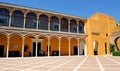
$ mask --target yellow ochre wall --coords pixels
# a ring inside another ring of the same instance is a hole
[[[22,56],[22,37],[19,37],[21,36],[14,34],[16,35],[12,35],[10,39],[10,44],[9,51],[20,51],[20,56]]]
[[[29,56],[29,54],[30,54],[32,49],[32,45],[31,36],[26,36],[25,39],[24,43],[25,41],[24,46],[28,46],[28,52],[24,52],[24,56]]]
[[[110,42],[110,36],[112,32],[111,29],[114,27],[110,27],[114,25],[115,25],[115,21],[114,18],[105,14],[100,13],[96,12],[98,13],[92,15],[89,19],[87,19],[86,27],[86,31],[87,37],[86,36],[87,50],[87,54],[90,55],[94,55],[94,53],[93,42],[96,41],[98,42],[98,55],[102,55],[105,54],[105,42],[107,45],[107,54],[111,53],[110,52],[109,46]]]
[[[4,45],[4,56],[6,56],[7,46],[7,37],[5,35],[1,34],[0,35],[0,45]]]
[[[75,38],[71,38],[70,45],[70,49],[71,47],[70,52],[71,50],[71,55],[74,55],[74,46],[77,46],[77,40]]]
[[[59,41],[56,37],[51,37],[50,42],[50,46],[51,50],[50,55],[52,55],[52,51],[59,51],[59,45],[58,47]]]
[[[61,55],[69,55],[69,49],[68,51],[69,46],[68,45],[68,39],[66,37],[62,37],[61,40]]]

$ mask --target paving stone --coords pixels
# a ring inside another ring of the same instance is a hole
[[[108,65],[103,65],[104,68],[120,68],[120,65],[116,64],[117,65],[113,64],[115,65],[110,64]]]
[[[40,71],[38,70],[46,71],[52,67],[36,67],[38,68],[34,68],[30,70],[37,70]]]
[[[53,70],[51,71],[73,71],[73,68],[57,68]]]
[[[80,68],[76,71],[102,71],[98,68]]]
[[[98,68],[100,66],[97,64],[84,64],[80,66],[83,67],[93,67],[91,68],[96,67]]]
[[[105,71],[120,71],[120,69],[105,69]]]
[[[96,56],[92,56],[87,58],[83,64],[82,61],[84,60],[85,56],[73,56],[69,57],[65,56],[60,56],[62,57],[49,57],[51,58],[45,57],[41,57],[35,58],[31,57],[23,58],[7,58],[9,59],[4,58],[0,59],[0,71],[23,71],[21,70],[26,71],[45,71],[55,67],[57,67],[53,70],[51,71],[72,71],[77,67],[79,66],[78,71],[100,71],[100,66],[98,62],[100,61],[100,63],[105,71],[120,71],[120,65],[114,62],[115,61],[117,61],[116,62],[120,63],[120,59],[119,57],[107,56],[98,56],[98,60],[97,62]],[[66,62],[70,60],[72,60],[71,62],[65,63]],[[106,57],[110,58],[111,60],[107,59]],[[114,61],[112,61],[113,59],[114,60]],[[79,65],[80,63],[80,67]],[[60,65],[62,66],[59,66]]]

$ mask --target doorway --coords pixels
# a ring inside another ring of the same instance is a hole
[[[41,42],[38,42],[37,47],[37,56],[41,56],[41,51],[42,53],[41,48]],[[36,42],[33,42],[33,44],[32,55],[33,57],[36,56]]]
[[[74,46],[74,55],[78,55],[78,47],[76,46]]]
[[[41,42],[38,42],[37,49],[37,56],[41,56],[42,52],[41,47]]]
[[[98,55],[98,52],[94,50],[94,55]]]
[[[98,42],[96,41],[93,42],[94,51],[94,55],[98,55]]]
[[[105,43],[105,54],[107,54],[107,43]]]
[[[4,45],[0,45],[0,57],[4,57]]]

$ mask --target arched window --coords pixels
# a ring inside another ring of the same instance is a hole
[[[53,16],[52,15],[50,22],[50,30],[57,31],[59,30],[59,21],[57,17]]]
[[[70,23],[70,32],[77,33],[77,22],[75,20],[71,20]]]
[[[63,18],[62,17],[61,22],[60,26],[61,24],[60,28],[61,26],[61,31],[68,32],[68,20],[66,18]]]
[[[48,17],[45,15],[43,14],[39,16],[39,19],[38,28],[44,30],[48,30]]]
[[[30,28],[35,29],[36,27],[37,22],[37,18],[35,14],[31,12],[29,12],[26,16],[26,21],[25,26],[26,28]]]
[[[79,28],[79,33],[84,33],[84,23],[80,21],[78,27],[79,27],[78,30]]]
[[[7,9],[1,8],[0,9],[0,26],[8,26],[9,24],[9,11]]]
[[[16,27],[23,27],[24,19],[24,14],[20,11],[14,11],[12,15],[12,17],[11,26]]]

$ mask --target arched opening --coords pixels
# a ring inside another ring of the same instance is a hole
[[[8,10],[4,8],[0,8],[0,26],[8,26],[9,24],[9,10]]]
[[[64,55],[69,55],[69,49],[68,42],[68,38],[66,37],[62,37],[61,40],[61,53],[62,57]]]
[[[10,38],[10,42],[9,53],[9,57],[18,57],[22,56],[22,37],[18,34],[12,34]]]
[[[48,17],[46,15],[42,14],[39,16],[39,18],[38,29],[47,30],[48,30]]]
[[[93,42],[94,54],[94,55],[98,55],[98,43],[99,42],[95,41]]]
[[[29,12],[28,14],[27,12],[26,19],[25,23],[26,21],[25,25],[25,28],[28,28],[35,29],[37,24],[37,18],[35,14],[31,12]]]
[[[38,56],[48,56],[48,40],[47,36],[43,35],[41,35],[37,38],[39,38],[38,43]]]
[[[105,54],[107,54],[107,43],[104,43],[105,47]]]
[[[79,44],[79,54],[81,55],[85,55],[85,40],[84,39],[80,39]]]
[[[55,56],[59,56],[59,47],[58,44],[59,46],[59,41],[57,37],[55,36],[51,36],[50,41],[51,54],[49,55]]]
[[[14,11],[12,15],[11,26],[16,27],[23,27],[24,21],[24,14],[20,11]]]
[[[116,48],[118,50],[120,50],[120,37],[117,37],[114,42],[115,42]]]
[[[70,19],[70,32],[77,33],[77,22],[76,21],[72,19],[71,21]]]
[[[35,53],[33,55],[33,51],[36,52],[33,50],[33,42],[37,42],[33,40],[35,40],[35,39],[34,35],[29,34],[25,36],[24,41],[24,56],[26,57],[31,56],[35,56]]]
[[[61,21],[60,28],[61,26],[61,31],[66,32],[68,32],[68,20],[66,18],[62,18]]]
[[[81,20],[78,25],[79,29],[78,27],[79,33],[84,33],[84,24]]]
[[[78,49],[77,42],[76,38],[71,38],[70,44],[71,50],[71,55],[78,55]]]
[[[57,31],[59,30],[59,20],[56,16],[52,16],[50,22],[50,30]]]
[[[5,57],[7,52],[7,39],[6,35],[2,34],[0,34],[0,57]]]

